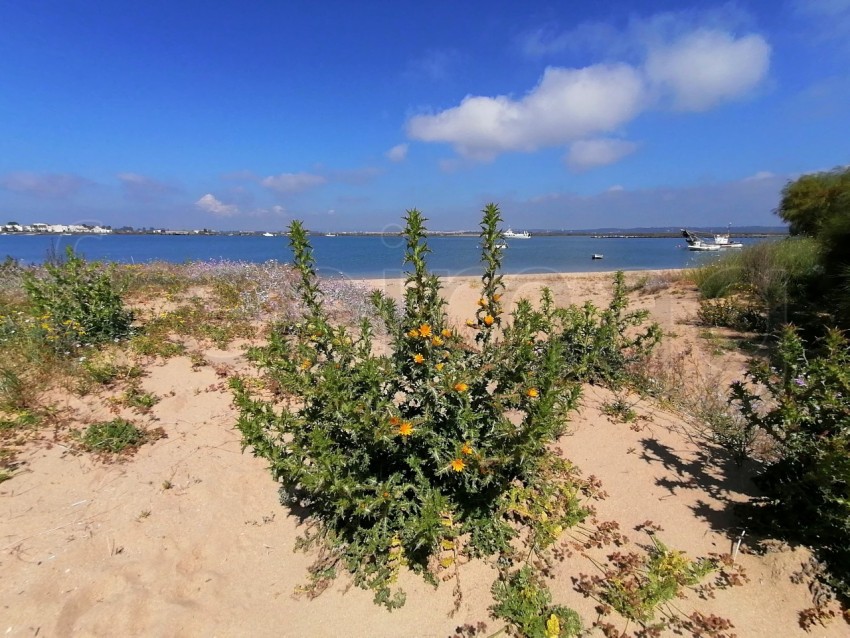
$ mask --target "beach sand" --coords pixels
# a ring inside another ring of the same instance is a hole
[[[26,463],[14,478],[0,485],[0,632],[6,636],[138,636],[447,637],[459,625],[486,621],[489,635],[504,625],[488,616],[493,569],[476,560],[461,567],[462,602],[454,616],[451,582],[434,589],[415,575],[403,574],[400,583],[407,593],[407,605],[391,613],[372,603],[372,594],[353,586],[345,574],[314,600],[293,595],[314,555],[293,551],[295,538],[305,530],[304,523],[279,502],[277,489],[263,461],[242,452],[226,377],[248,369],[239,343],[225,350],[205,349],[206,366],[194,369],[188,356],[148,363],[142,388],[163,398],[143,420],[164,430],[167,437],[145,446],[125,462],[105,463],[89,455],[71,452],[61,432],[30,443],[18,458]],[[588,475],[598,476],[609,497],[596,505],[599,519],[615,521],[634,544],[648,541],[635,527],[649,519],[663,528],[658,537],[692,557],[730,551],[739,529],[731,513],[732,505],[754,493],[746,468],[736,468],[695,436],[683,416],[630,396],[642,419],[636,427],[609,420],[600,410],[614,395],[599,387],[586,387],[581,408],[556,446]],[[712,601],[693,597],[675,604],[687,613],[695,609],[731,619],[736,636],[847,636],[848,628],[841,620],[805,633],[798,625],[798,612],[813,605],[806,585],[790,581],[808,555],[802,549],[766,553],[738,555],[751,580],[747,585],[719,592]],[[692,322],[697,308],[696,290],[661,273],[627,273],[630,283],[646,277],[645,286],[631,295],[634,306],[648,309],[667,334],[659,356],[678,361],[690,383],[725,384],[741,375],[746,358],[737,350],[716,349]],[[606,302],[610,297],[611,274],[505,276],[507,304],[549,285],[558,303]],[[596,573],[591,561],[577,553],[556,565],[551,587],[555,601],[576,609],[588,625],[596,618],[594,603],[573,590],[573,577]],[[114,416],[106,396],[61,396],[65,429]],[[449,315],[459,328],[474,314],[479,282],[474,277],[444,280]],[[399,297],[401,280],[364,282]],[[139,416],[122,409],[121,414],[139,420]]]

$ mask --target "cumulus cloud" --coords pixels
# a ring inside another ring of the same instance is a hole
[[[288,215],[287,211],[283,206],[275,205],[267,208],[265,207],[245,208],[237,205],[224,203],[213,195],[208,193],[200,198],[195,202],[195,206],[200,210],[218,217],[269,217],[271,216],[280,217]]]
[[[422,141],[451,143],[461,156],[486,161],[503,152],[510,151],[531,152],[543,147],[559,145],[597,133],[611,131],[632,119],[640,112],[644,98],[644,84],[638,72],[627,64],[597,65],[581,69],[547,68],[537,86],[519,100],[506,96],[489,97],[468,95],[460,105],[432,115],[418,115],[409,120],[407,130],[411,137]]]
[[[572,144],[565,159],[568,166],[575,171],[582,171],[614,163],[637,150],[637,144],[626,140],[601,138],[603,139],[580,140]]]
[[[238,215],[241,212],[237,206],[230,204],[226,204],[219,200],[214,195],[207,193],[195,202],[195,206],[203,211],[219,217],[230,217]]]
[[[767,73],[771,50],[768,44],[760,35],[752,34],[735,39],[731,34],[717,31],[700,30],[685,36],[672,43],[650,50],[645,65],[646,74],[649,81],[672,92],[674,105],[678,110],[701,111],[709,109],[721,102],[746,94],[761,82]]]
[[[407,135],[413,140],[451,144],[461,158],[487,162],[504,152],[533,152],[545,147],[572,145],[566,161],[575,168],[601,166],[620,159],[635,149],[626,142],[601,141],[592,139],[610,133],[621,134],[623,127],[647,110],[663,108],[699,112],[747,95],[763,81],[769,70],[771,47],[760,34],[736,35],[736,26],[746,22],[746,16],[732,7],[714,12],[685,12],[658,14],[648,19],[633,19],[624,31],[602,23],[586,23],[560,34],[549,26],[524,34],[519,45],[530,56],[577,51],[580,44],[584,55],[588,50],[609,59],[616,57],[630,62],[607,62],[578,68],[547,66],[537,85],[522,97],[467,95],[458,105],[437,112],[412,116],[407,123]]]
[[[91,183],[84,178],[70,174],[42,174],[30,172],[15,172],[0,176],[0,187],[10,191],[47,199],[59,199],[68,198],[74,195],[84,186]]]
[[[390,161],[395,162],[401,162],[405,160],[407,156],[409,148],[409,144],[399,144],[393,147],[386,152],[385,155]]]
[[[260,183],[264,186],[280,194],[291,194],[300,192],[323,184],[327,182],[327,178],[321,175],[306,173],[302,172],[300,173],[284,173],[274,176],[269,176],[262,179]]]
[[[121,173],[116,176],[120,183],[124,194],[128,199],[145,203],[149,203],[178,192],[176,188],[164,182],[160,181],[135,173]]]

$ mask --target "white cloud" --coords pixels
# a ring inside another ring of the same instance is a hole
[[[232,217],[236,216],[251,217],[287,216],[287,211],[283,206],[275,205],[268,208],[259,208],[245,209],[241,208],[235,204],[226,204],[211,194],[206,194],[195,202],[195,206],[203,211],[219,217]]]
[[[410,145],[402,143],[395,146],[388,150],[385,155],[390,161],[395,162],[401,162],[405,160],[407,156]]]
[[[736,98],[749,92],[762,81],[768,71],[771,49],[769,45],[760,35],[751,34],[737,39],[725,31],[699,30],[685,36],[670,44],[658,46],[649,51],[645,66],[647,76],[650,82],[672,92],[674,105],[678,110],[701,111],[706,110],[724,101]]]
[[[595,54],[601,59],[625,60],[576,68],[548,66],[537,84],[524,97],[468,95],[456,106],[434,113],[412,116],[407,123],[407,134],[411,139],[450,144],[463,159],[486,162],[505,152],[532,152],[545,147],[567,145],[610,133],[622,134],[622,128],[648,109],[661,109],[669,105],[678,110],[703,111],[752,92],[767,77],[772,49],[764,37],[755,33],[736,35],[749,20],[747,13],[731,4],[715,9],[660,13],[647,18],[632,18],[623,30],[604,23],[584,23],[561,33],[549,26],[525,33],[518,44],[530,57],[552,54]],[[616,161],[634,150],[620,140],[616,153],[613,145],[596,142],[569,150],[568,162],[575,167],[592,167]]]
[[[240,214],[238,206],[223,203],[211,194],[207,193],[195,202],[195,206],[208,213],[221,217],[230,217]]]
[[[260,183],[264,186],[281,194],[290,194],[300,192],[323,184],[327,182],[327,178],[320,175],[305,173],[284,173],[274,176],[269,176],[262,179]]]
[[[521,99],[516,100],[506,96],[489,97],[467,96],[460,105],[433,115],[419,115],[410,119],[407,128],[410,137],[424,141],[451,143],[461,156],[479,160],[488,160],[505,151],[531,152],[543,147],[559,145],[598,133],[611,131],[632,119],[641,111],[644,99],[644,85],[639,73],[629,65],[597,65],[580,69],[547,68],[537,86]]]
[[[637,150],[637,144],[629,141],[618,139],[603,138],[590,140],[580,140],[572,144],[565,159],[568,166],[575,171],[582,171],[614,163]]]

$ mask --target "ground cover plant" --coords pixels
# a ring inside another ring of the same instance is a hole
[[[82,448],[88,451],[104,455],[110,455],[132,453],[142,444],[161,437],[164,433],[161,428],[150,431],[140,428],[131,422],[120,418],[116,418],[110,421],[97,422],[90,425],[84,430],[76,433],[77,440]]]
[[[519,302],[507,321],[501,303],[499,208],[485,207],[481,234],[484,275],[470,343],[446,319],[438,278],[427,271],[424,219],[416,209],[407,212],[405,262],[410,265],[402,307],[377,292],[371,297],[390,340],[389,355],[373,353],[372,324],[364,318],[357,333],[329,322],[316,281],[310,247],[303,227],[296,221],[290,228],[290,240],[300,277],[299,288],[307,314],[302,321],[275,329],[267,347],[254,349],[251,356],[284,400],[264,398],[247,378],[232,380],[244,444],[269,462],[286,501],[304,508],[315,526],[302,545],[319,548],[319,557],[313,569],[314,585],[320,589],[344,567],[358,585],[375,590],[375,601],[391,608],[403,604],[404,594],[393,587],[402,565],[434,582],[454,575],[459,557],[501,557],[504,577],[524,562],[511,543],[520,536],[530,546],[524,557],[548,550],[563,531],[584,519],[583,496],[594,490],[573,467],[546,447],[564,430],[565,417],[578,400],[578,386],[564,381],[567,363],[562,340],[555,336],[557,314],[546,292],[537,311],[527,299]],[[574,618],[554,607],[543,620],[554,614],[565,635]]]

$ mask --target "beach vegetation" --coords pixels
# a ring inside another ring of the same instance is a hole
[[[771,455],[762,459],[762,466],[755,480],[764,495],[750,502],[747,512],[762,531],[811,547],[828,568],[823,577],[847,604],[850,599],[850,448],[850,342],[839,330],[829,330],[821,342],[808,349],[794,327],[787,326],[781,331],[776,348],[769,360],[754,360],[750,365],[746,379],[732,384],[732,397],[745,421],[747,430],[762,433],[772,442]]]
[[[502,305],[500,212],[494,204],[484,208],[481,230],[483,277],[469,339],[447,320],[438,277],[428,271],[425,220],[419,210],[409,210],[405,219],[405,262],[409,267],[401,306],[377,291],[370,297],[389,344],[386,354],[375,354],[373,322],[363,316],[356,331],[330,321],[315,274],[312,250],[302,224],[293,221],[289,233],[304,315],[296,321],[274,326],[267,346],[252,349],[249,354],[270,384],[280,390],[279,396],[263,395],[247,377],[232,379],[244,446],[268,461],[285,502],[305,511],[313,526],[298,546],[318,548],[310,591],[321,590],[342,569],[352,574],[355,584],[375,591],[375,602],[391,608],[404,604],[404,595],[394,583],[404,566],[435,584],[446,578],[455,579],[456,602],[461,596],[456,567],[463,557],[498,557],[517,568],[550,549],[561,533],[584,519],[589,511],[583,502],[598,490],[548,447],[564,431],[567,414],[576,407],[580,387],[573,379],[551,294],[545,290],[538,305],[522,299],[508,316]],[[570,627],[570,616],[538,605],[564,627]],[[520,555],[513,546],[523,539],[530,549]]]
[[[668,547],[657,536],[654,530],[646,529],[651,542],[640,551],[617,551],[609,554],[604,562],[592,561],[600,572],[594,575],[580,574],[574,581],[575,589],[582,594],[597,601],[598,618],[593,625],[609,638],[624,637],[631,622],[639,627],[634,636],[659,636],[666,628],[680,634],[686,632],[696,636],[713,636],[717,638],[732,638],[736,634],[726,631],[735,628],[729,620],[715,616],[706,616],[695,611],[687,615],[675,601],[685,598],[689,591],[704,597],[712,596],[712,591],[744,584],[748,579],[743,569],[735,564],[730,555],[713,555],[696,559],[689,558],[684,552]],[[608,619],[625,618],[625,628],[618,627]],[[716,575],[713,581],[706,580],[712,574]]]
[[[47,262],[39,273],[28,271],[24,274],[23,285],[28,297],[29,309],[44,340],[58,352],[69,353],[85,345],[97,344],[125,338],[130,332],[134,314],[124,306],[120,291],[116,287],[108,269],[98,263],[89,263],[69,246],[63,259],[57,263]]]
[[[602,310],[589,301],[581,306],[573,305],[555,310],[560,326],[557,336],[563,350],[566,364],[565,371],[573,381],[601,384],[616,389],[632,381],[632,372],[646,361],[662,338],[662,330],[656,322],[647,322],[650,313],[646,310],[630,310],[627,289],[623,272],[618,270],[614,277],[612,298],[607,307]]]
[[[77,439],[83,449],[92,452],[110,455],[132,452],[146,442],[161,435],[161,432],[153,434],[142,429],[131,422],[121,418],[117,418],[110,421],[97,422],[90,425],[84,430],[77,433]]]
[[[510,622],[515,635],[528,638],[568,638],[581,635],[582,624],[577,612],[562,605],[553,605],[551,593],[540,574],[529,566],[525,566],[496,580],[490,589],[495,601],[491,609],[495,616]]]

